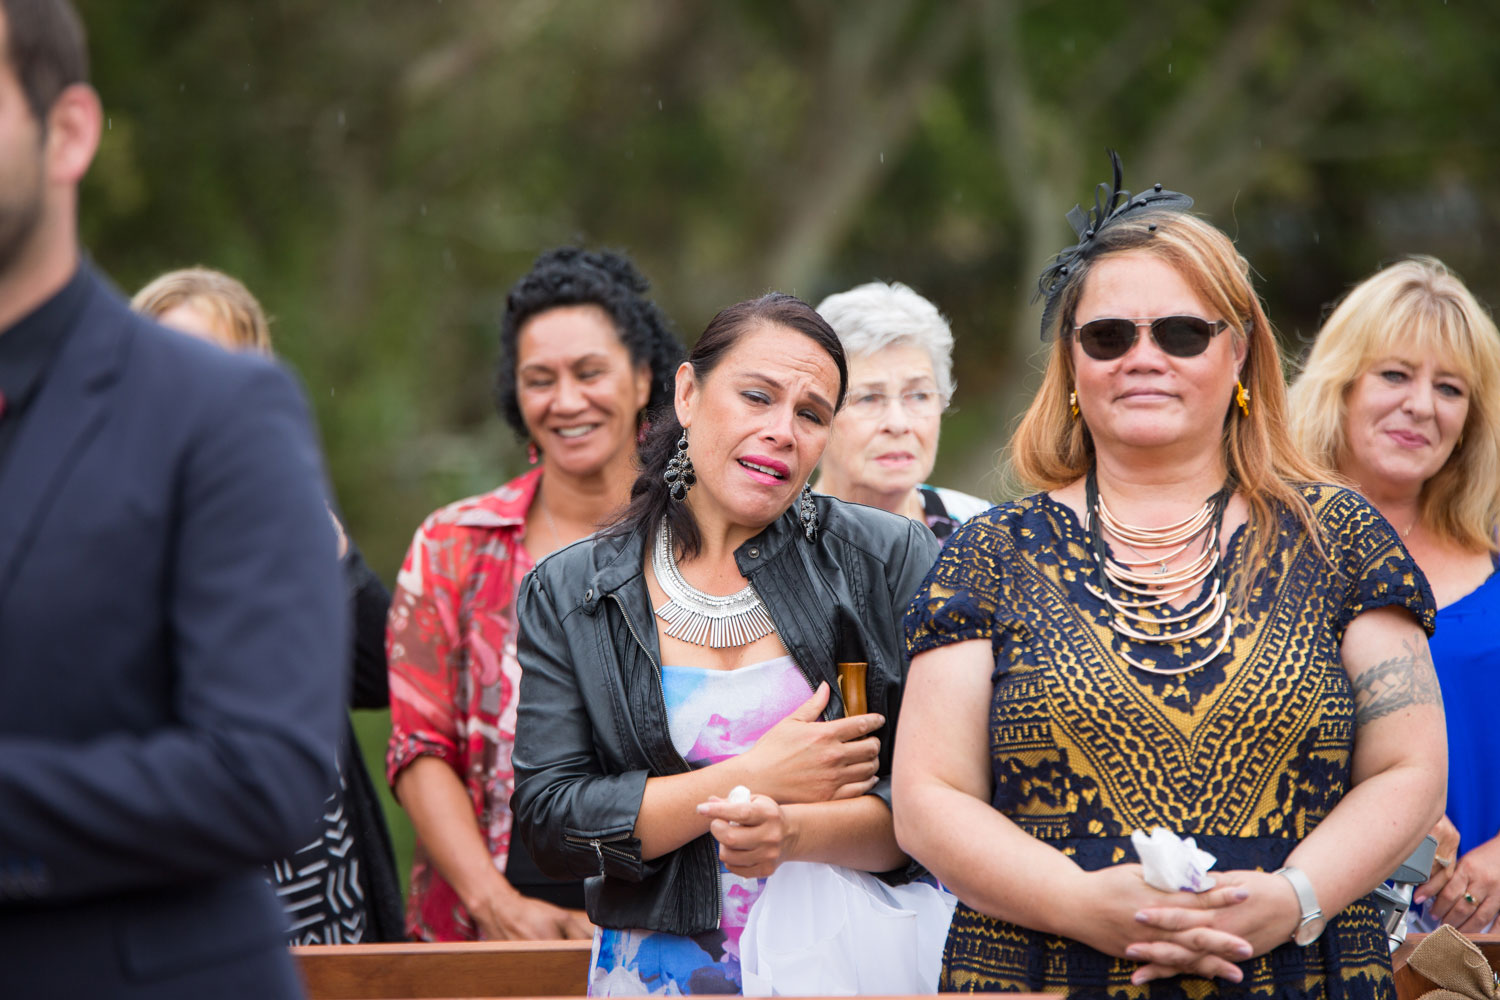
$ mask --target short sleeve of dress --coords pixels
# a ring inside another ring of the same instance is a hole
[[[904,621],[909,656],[950,644],[974,639],[989,639],[998,657],[998,642],[1005,630],[1003,612],[1009,561],[1016,555],[1008,540],[1004,506],[970,519],[953,533],[910,603]]]
[[[1351,491],[1341,489],[1327,502],[1323,519],[1328,540],[1338,553],[1345,594],[1336,625],[1340,641],[1347,626],[1361,614],[1381,607],[1398,606],[1407,608],[1430,638],[1436,625],[1436,605],[1426,578],[1408,552],[1395,530],[1374,507]]]

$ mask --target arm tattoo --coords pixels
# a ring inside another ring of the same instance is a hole
[[[1415,643],[1411,640],[1403,640],[1404,653],[1378,663],[1359,673],[1352,684],[1356,710],[1356,722],[1359,727],[1409,706],[1428,704],[1442,705],[1441,692],[1429,651],[1425,643]]]

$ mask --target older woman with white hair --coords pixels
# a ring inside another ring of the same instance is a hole
[[[953,395],[952,359],[953,339],[949,323],[932,303],[904,284],[876,281],[825,298],[817,310],[837,333],[847,355],[850,374],[848,400],[836,417],[821,466],[818,490],[831,496],[885,509],[925,523],[939,540],[945,540],[961,522],[991,506],[987,502],[955,490],[924,485],[936,460],[941,417]]]

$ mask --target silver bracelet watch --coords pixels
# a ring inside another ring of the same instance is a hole
[[[1318,902],[1312,883],[1302,871],[1296,867],[1286,866],[1276,870],[1274,874],[1284,876],[1294,889],[1301,912],[1301,918],[1291,937],[1292,941],[1300,946],[1307,946],[1317,939],[1326,928],[1326,920]]]

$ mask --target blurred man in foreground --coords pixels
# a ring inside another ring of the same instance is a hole
[[[324,506],[320,462],[304,404],[291,380],[268,361],[230,353],[139,319],[78,253],[77,189],[99,142],[102,109],[89,84],[83,32],[67,0],[0,0],[0,986],[6,997],[281,997],[300,993],[282,941],[283,919],[258,865],[301,846],[332,783],[343,701],[347,617],[333,534]]]

